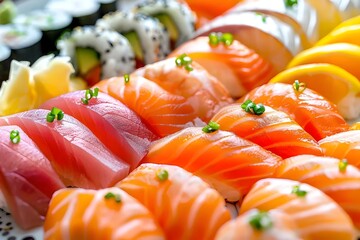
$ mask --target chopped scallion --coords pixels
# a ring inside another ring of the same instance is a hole
[[[272,219],[271,218],[267,212],[259,211],[251,216],[250,216],[249,220],[249,224],[256,230],[260,231],[268,229],[272,227],[273,225]]]
[[[294,186],[291,193],[295,194],[299,197],[305,197],[307,193],[307,191],[303,190],[301,190],[299,185],[295,186]]]
[[[345,159],[344,159],[340,161],[338,167],[339,165],[339,171],[341,172],[345,172],[348,165],[348,161]]]
[[[18,130],[12,130],[10,133],[10,139],[12,143],[17,144],[20,142],[20,135]]]
[[[156,177],[157,175],[158,180],[162,182],[167,180],[169,176],[169,174],[167,170],[163,169],[159,169],[156,173]]]
[[[206,133],[211,133],[216,131],[219,130],[220,126],[218,123],[211,121],[206,126],[202,128],[202,131]]]
[[[250,100],[246,100],[241,106],[241,108],[245,110],[246,112],[251,113],[256,115],[260,115],[264,113],[265,112],[265,108],[263,104],[255,104],[252,100],[248,99]]]

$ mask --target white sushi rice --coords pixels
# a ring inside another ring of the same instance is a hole
[[[170,52],[170,42],[168,34],[164,29],[163,25],[156,19],[143,14],[135,13],[115,12],[106,15],[101,19],[97,20],[96,26],[104,29],[108,29],[116,31],[120,33],[125,33],[135,31],[141,43],[144,59],[144,64],[150,64],[164,59]]]
[[[9,58],[11,54],[11,50],[6,46],[2,44],[0,44],[0,62],[1,62]]]
[[[76,47],[92,48],[100,54],[100,59],[102,66],[102,78],[108,78],[116,76],[119,76],[130,73],[135,70],[135,59],[133,51],[130,44],[127,39],[117,32],[101,29],[91,26],[87,26],[85,27],[78,27],[74,29],[70,37],[59,41],[58,46],[61,56],[70,56],[73,63],[76,63],[75,54]]]
[[[32,25],[39,28],[43,31],[58,29],[64,28],[65,27],[71,24],[72,20],[72,17],[68,14],[64,12],[58,11],[47,10],[41,9],[43,10],[35,10],[30,12],[26,14],[21,14],[17,16],[14,20],[14,23],[19,24],[28,25]]]
[[[79,17],[88,15],[93,14],[93,13],[98,11],[100,7],[100,5],[97,1],[93,0],[50,0],[46,6],[47,9],[55,11],[63,11],[67,13],[68,13],[74,17]]]
[[[32,26],[21,25],[17,24],[11,24],[7,25],[0,25],[0,42],[1,42],[6,45],[12,49],[19,49],[28,47],[33,45],[41,40],[42,36],[42,32],[38,29]]]
[[[179,32],[179,38],[176,43],[177,46],[192,38],[194,34],[195,30],[195,26],[196,18],[189,7],[175,0],[149,0],[142,3],[138,5],[134,8],[134,11],[149,15],[166,14],[173,20],[177,27]]]

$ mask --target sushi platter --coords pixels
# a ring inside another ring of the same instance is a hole
[[[0,0],[0,240],[115,239],[176,239],[233,240],[237,239],[290,240],[310,239],[323,240],[355,240],[360,239],[360,40],[360,0],[229,0],[223,1],[183,0]]]

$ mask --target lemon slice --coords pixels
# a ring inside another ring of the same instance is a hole
[[[36,95],[31,81],[31,70],[28,62],[19,62],[14,60],[11,62],[10,75],[8,81],[3,82],[2,86],[0,90],[0,116],[8,115],[27,110],[33,108]]]
[[[349,43],[354,44],[360,46],[360,24],[356,25],[346,26],[335,30],[331,32],[326,36],[317,42],[316,45],[317,46],[325,45],[335,43]]]
[[[360,80],[360,47],[356,45],[347,43],[336,43],[334,44],[330,44],[323,46],[317,46],[303,51],[293,58],[293,60],[289,63],[288,68],[291,68],[295,66],[313,63],[327,63],[336,65],[344,69],[353,75]]]
[[[353,106],[359,106],[360,102],[360,83],[357,78],[340,67],[331,64],[318,63],[314,64],[308,64],[294,67],[286,70],[280,73],[270,80],[271,83],[279,82],[292,84],[296,80],[305,83],[307,87],[317,92],[337,105],[340,113],[344,118],[353,119],[360,115],[360,108]]]
[[[334,28],[334,30],[335,30],[345,27],[349,26],[356,25],[360,24],[360,15],[355,17],[354,17],[347,20],[341,23]]]

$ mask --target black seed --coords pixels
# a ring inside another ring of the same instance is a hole
[[[6,215],[9,216],[10,214],[11,213],[7,213],[6,211]]]
[[[153,36],[152,39],[154,41],[158,40],[157,39],[156,36]]]
[[[108,41],[109,45],[112,47],[113,47],[113,43],[110,41]]]
[[[6,225],[7,226],[9,226],[13,224],[11,222],[7,222]]]
[[[101,63],[102,66],[106,64],[106,60],[103,60]]]
[[[22,240],[36,240],[34,238],[30,236],[25,236],[27,237],[22,238]]]
[[[109,49],[106,49],[105,52],[108,53],[112,50]]]
[[[14,236],[12,236],[7,239],[8,240],[16,240],[16,237]]]
[[[9,233],[8,231],[4,231],[2,234],[2,236],[6,236],[10,234]]]
[[[123,56],[121,59],[122,62],[125,63],[126,63],[126,58]]]
[[[2,223],[4,222],[0,221],[0,225],[4,224]]]
[[[9,230],[13,230],[13,227],[12,226],[7,229]]]

